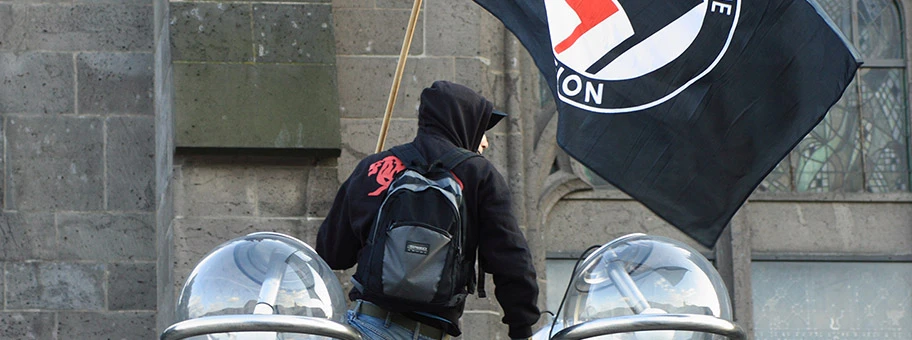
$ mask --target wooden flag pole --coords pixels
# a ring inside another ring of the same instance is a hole
[[[419,14],[422,0],[415,0],[413,6],[399,58],[388,100],[375,151],[376,154],[383,150],[385,141],[388,131],[392,113],[398,93],[399,88],[404,70],[405,64]]]

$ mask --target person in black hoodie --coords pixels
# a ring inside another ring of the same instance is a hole
[[[468,218],[465,250],[473,264],[477,250],[479,266],[493,276],[496,297],[504,312],[503,322],[509,326],[508,336],[513,339],[529,338],[540,315],[537,305],[538,287],[531,255],[525,238],[519,228],[511,207],[510,189],[502,176],[489,161],[482,157],[471,157],[454,168],[452,172],[462,184]],[[332,269],[340,270],[355,267],[360,251],[364,248],[387,189],[395,175],[405,168],[389,150],[363,158],[340,188],[328,215],[321,226],[317,237],[316,250]],[[421,92],[418,116],[418,132],[412,143],[426,160],[436,160],[456,147],[478,152],[487,146],[485,132],[496,124],[505,114],[494,113],[492,103],[467,87],[444,81],[437,81]],[[357,289],[352,289],[348,297],[355,302],[348,314],[348,322],[369,339],[439,339],[462,334],[458,322],[463,313],[464,300],[458,307],[444,310],[421,310],[399,313],[388,311],[397,310],[396,306],[379,306],[375,301],[365,301]]]

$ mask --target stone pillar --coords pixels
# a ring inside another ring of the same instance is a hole
[[[153,157],[153,103],[152,4],[138,1],[114,2],[36,0],[0,3],[0,135],[0,260],[3,297],[0,304],[0,338],[76,339],[101,337],[147,339],[155,337],[155,252]]]
[[[753,339],[753,311],[751,281],[751,234],[746,212],[738,211],[719,239],[714,249],[716,266],[726,285],[733,307],[734,321],[746,331],[749,339]],[[746,204],[741,209],[746,210]]]
[[[171,57],[170,32],[170,4],[168,0],[154,0],[154,39],[155,119],[155,205],[156,211],[155,225],[157,250],[156,279],[158,310],[156,328],[158,334],[174,322],[175,295],[173,280],[173,236],[174,232],[173,173],[174,138],[173,97],[173,71]]]

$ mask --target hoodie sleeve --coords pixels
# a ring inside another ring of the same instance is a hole
[[[358,247],[361,243],[352,227],[348,189],[352,181],[351,176],[340,187],[329,212],[318,232],[316,244],[316,251],[333,270],[343,270],[353,267],[357,262]]]
[[[530,250],[513,214],[509,187],[501,175],[495,171],[491,171],[484,182],[479,186],[478,219],[480,224],[479,233],[479,259],[484,271],[492,274],[495,285],[495,295],[505,314],[501,321],[509,326],[509,337],[514,338],[529,338],[532,334],[531,326],[539,320],[540,312],[537,306],[538,288],[535,271]]]

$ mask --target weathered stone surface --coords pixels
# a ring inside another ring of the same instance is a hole
[[[60,312],[59,317],[59,333],[63,336],[70,339],[157,339],[158,335],[155,329],[155,312],[107,312],[103,313],[85,312]]]
[[[751,202],[745,206],[746,222],[751,229],[752,251],[770,253],[823,253],[828,254],[846,252],[857,254],[912,254],[912,210],[909,203],[884,203],[878,204],[837,202],[829,203],[759,202]]]
[[[406,8],[411,9],[414,5],[414,0],[375,0],[377,8]],[[427,8],[427,1],[422,2],[422,12]]]
[[[158,255],[156,265],[156,294],[157,298],[156,305],[157,309],[156,326],[157,332],[160,333],[176,321],[176,303],[179,291],[177,290],[174,277],[174,251],[175,247],[174,243],[173,232],[174,220],[170,219],[157,229],[159,242]]]
[[[451,81],[464,85],[474,90],[489,100],[495,103],[495,108],[503,109],[502,104],[496,103],[499,95],[495,90],[495,86],[498,75],[492,74],[492,70],[491,63],[497,62],[483,57],[461,57],[455,59],[455,66],[458,71]],[[498,123],[497,127],[505,125],[506,121],[502,123]]]
[[[155,263],[118,263],[108,265],[109,272],[108,277],[108,310],[150,310],[154,311],[156,308],[156,272]]]
[[[548,240],[546,252],[579,252],[593,245],[603,245],[618,237],[633,233],[642,233],[667,237],[681,241],[699,251],[709,251],[707,249],[667,223],[637,202],[630,200],[593,200],[564,200],[557,203],[552,209],[545,226],[549,226],[544,232],[544,238]]]
[[[435,0],[437,1],[429,1],[426,14],[427,26],[427,54],[437,56],[475,56],[481,54],[481,40],[484,35],[481,23],[481,15],[484,9],[473,2],[463,1]]]
[[[0,213],[5,209],[6,194],[7,178],[6,174],[5,157],[6,154],[5,149],[5,138],[1,138],[5,135],[5,122],[0,120]],[[0,118],[2,118],[1,114]]]
[[[254,54],[251,31],[251,9],[249,4],[237,3],[175,2],[170,4],[171,17],[170,28],[171,54],[172,61],[242,62],[254,60]]]
[[[73,51],[151,51],[152,47],[153,27],[151,18],[153,13],[151,3],[147,2],[141,5],[125,4],[53,4],[15,5],[10,7],[0,8],[0,12],[6,12],[10,14],[0,14],[0,18],[8,15],[13,18],[5,29],[6,34],[0,33],[0,47],[6,50],[24,51],[30,50]]]
[[[50,213],[35,213],[3,212],[0,216],[0,250],[0,261],[45,260],[51,260],[56,258],[57,250],[55,239],[56,231],[54,223],[54,215]]]
[[[57,331],[54,312],[0,312],[0,324],[4,325],[0,329],[0,338],[5,339],[57,339]]]
[[[292,167],[290,168],[269,168],[255,169],[257,181],[257,208],[260,216],[295,217],[304,217],[307,208],[308,186],[309,173],[313,170],[309,167]]]
[[[176,170],[180,177],[175,183],[177,185],[176,189],[175,206],[179,216],[253,216],[256,208],[254,198],[255,189],[253,185],[255,181],[253,170],[247,167],[239,167],[224,165],[184,165]]]
[[[332,10],[330,4],[253,4],[254,13],[253,28],[257,62],[289,62],[335,64],[335,46]]]
[[[113,261],[138,260],[155,260],[155,234],[152,214],[111,214],[89,213],[58,213],[59,251],[61,258],[80,260]]]
[[[108,117],[106,121],[107,131],[106,152],[107,174],[107,205],[109,210],[130,211],[152,211],[154,204],[154,152],[155,148],[154,123],[154,117]]]
[[[382,118],[386,108],[390,90],[397,63],[397,57],[373,57],[341,56],[337,57],[339,88],[347,90],[339,92],[339,102],[342,118]],[[453,58],[429,58],[419,57],[409,59],[404,70],[403,76],[393,114],[394,117],[407,118],[416,118],[421,91],[432,84],[436,80],[444,80],[453,79],[455,74]]]
[[[0,82],[0,113],[19,113],[32,114],[55,113],[72,113],[74,109],[74,103],[73,62],[71,54],[46,52],[29,52],[27,53],[0,53]],[[0,27],[3,23],[2,13],[0,14]],[[0,12],[4,8],[0,4]]]
[[[99,264],[75,263],[32,263],[7,263],[6,281],[7,285],[6,300],[6,309],[48,309],[71,310],[104,310],[104,266]]]
[[[99,210],[103,208],[103,124],[99,118],[89,117],[46,117],[8,117],[6,133],[7,151],[7,208],[21,211],[50,210]]]
[[[319,166],[311,169],[307,187],[307,208],[306,215],[309,217],[319,217],[326,216],[330,209],[341,184],[339,180],[337,169],[334,167],[327,167]]]
[[[139,114],[152,115],[153,79],[153,57],[151,53],[79,53],[76,59],[79,105],[78,113],[83,114]]]
[[[411,11],[407,9],[396,10],[384,9],[363,9],[359,8],[343,9],[336,9],[335,13],[336,23],[335,37],[339,55],[385,55],[398,56],[401,50]],[[424,15],[421,15],[415,29],[413,39],[409,49],[409,55],[421,55],[424,51]]]
[[[296,64],[175,64],[175,112],[176,142],[178,147],[284,148],[335,149],[339,147],[338,115],[339,109],[334,67],[326,65]]]
[[[333,0],[262,0],[257,2],[262,2],[266,3],[273,2],[296,3],[310,3],[331,4]]]

